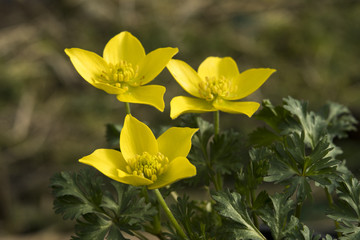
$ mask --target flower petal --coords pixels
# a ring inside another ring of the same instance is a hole
[[[230,80],[236,78],[239,74],[238,68],[236,62],[230,57],[221,58],[217,57],[208,57],[201,63],[198,69],[198,73],[201,78],[205,80],[205,77],[213,77],[218,78],[223,76],[224,77]]]
[[[91,84],[92,84],[93,86],[95,81],[102,72],[106,72],[108,67],[107,64],[102,57],[101,57],[95,53],[85,50],[77,48],[67,48],[66,50],[65,48],[65,53],[69,56],[71,61],[75,68],[82,77]]]
[[[126,172],[119,170],[118,171],[118,179],[117,181],[127,184],[135,186],[140,186],[149,185],[153,183],[154,182],[144,177],[139,176],[126,173]]]
[[[142,154],[143,152],[147,152],[150,154],[154,154],[158,153],[158,145],[156,139],[153,134],[150,128],[146,125],[135,118],[128,114],[125,118],[124,125],[122,130],[120,134],[120,148],[122,153],[125,160],[126,161],[133,158],[137,154]]]
[[[258,89],[271,75],[273,73],[277,70],[273,69],[267,68],[258,68],[256,69],[250,69],[243,72],[233,81],[233,86],[237,86],[236,87],[231,89],[233,90],[228,97],[224,98],[228,100],[235,100],[243,98],[249,95]]]
[[[159,152],[160,152],[166,156],[171,161],[177,157],[186,157],[188,154],[191,148],[191,140],[193,135],[198,129],[191,128],[177,127],[172,127],[162,134],[157,140],[159,148]]]
[[[106,45],[104,49],[103,56],[106,62],[116,65],[117,64],[124,60],[132,64],[135,66],[139,64],[145,56],[145,51],[140,41],[135,37],[131,33],[124,31],[112,38]]]
[[[79,162],[89,165],[95,168],[108,177],[117,181],[119,181],[118,172],[119,168],[121,170],[125,170],[127,165],[127,164],[121,152],[111,149],[100,149],[96,150],[91,154],[80,159]]]
[[[167,169],[162,175],[158,176],[158,179],[152,184],[148,186],[148,189],[154,189],[163,187],[181,179],[186,178],[188,178],[196,175],[196,167],[190,163],[188,159],[184,157],[179,157],[170,162]]]
[[[190,94],[196,97],[200,97],[199,90],[199,85],[202,80],[201,79],[194,69],[192,68],[186,63],[180,60],[171,59],[167,65],[167,67],[170,72],[175,79],[182,88]]]
[[[139,67],[140,67],[138,77],[135,81],[139,82],[140,86],[146,84],[154,79],[166,66],[171,58],[178,52],[178,48],[172,48],[168,47],[166,48],[160,48],[153,51],[146,55]]]
[[[147,86],[143,86],[135,87],[130,89],[126,92],[122,94],[117,95],[117,99],[122,102],[136,103],[141,104],[145,104],[150,105],[156,108],[160,111],[164,111],[165,105],[163,98],[166,88],[162,86],[158,85],[145,85]]]
[[[177,118],[180,115],[186,113],[201,113],[215,111],[217,109],[212,106],[211,102],[206,101],[206,100],[189,97],[183,96],[177,96],[172,99],[170,103],[171,108],[170,109],[170,117],[173,119]]]
[[[106,83],[96,82],[94,82],[93,86],[106,92],[109,94],[122,94],[126,92],[127,91],[122,88],[116,87]]]
[[[255,113],[260,106],[260,104],[256,102],[234,102],[221,99],[218,99],[213,102],[214,107],[219,110],[225,112],[237,114],[241,113],[246,115],[250,117]]]

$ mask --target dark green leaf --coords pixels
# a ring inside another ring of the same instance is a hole
[[[110,180],[107,178],[103,178],[90,168],[86,168],[78,173],[63,172],[54,176],[51,180],[51,186],[55,197],[54,206],[56,213],[62,214],[64,218],[76,219],[77,223],[75,227],[76,235],[72,239],[125,239],[121,232],[126,232],[132,235],[131,230],[137,230],[142,228],[143,226],[156,212],[150,204],[146,204],[144,198],[140,198],[140,189],[135,187],[112,181],[111,184],[106,184],[105,180]]]
[[[236,228],[236,224],[231,228],[227,230],[235,235],[233,239],[262,239],[262,240],[266,239],[256,227],[253,222],[248,211],[245,203],[242,199],[241,195],[235,192],[231,194],[228,190],[227,192],[218,192],[212,195],[212,197],[216,202],[215,207],[219,214],[224,217],[233,221],[238,224]]]

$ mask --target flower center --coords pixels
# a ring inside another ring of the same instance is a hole
[[[152,155],[147,152],[144,152],[140,155],[136,155],[132,160],[128,161],[129,165],[125,167],[129,174],[131,174],[139,176],[144,177],[152,181],[156,181],[158,177],[159,176],[164,173],[168,166],[169,161],[167,157],[165,157],[162,153],[158,152],[157,154],[153,155]]]
[[[199,84],[199,92],[201,97],[208,101],[212,101],[213,100],[218,96],[225,97],[229,95],[230,93],[231,81],[230,81],[223,76],[218,77],[220,78],[212,77],[205,77]]]
[[[132,64],[122,60],[120,63],[114,65],[110,63],[109,62],[107,71],[103,71],[100,75],[99,77],[99,81],[110,85],[115,87],[125,89],[123,90],[127,91],[130,85],[135,87],[139,85],[138,83],[131,81],[134,79],[138,76],[138,71],[139,67],[137,66],[138,65],[134,66]]]

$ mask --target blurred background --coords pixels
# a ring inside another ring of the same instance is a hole
[[[235,59],[241,71],[249,68],[268,67],[279,70],[257,91],[248,98],[257,101],[268,98],[275,104],[280,104],[283,97],[291,96],[310,101],[310,108],[315,109],[330,100],[348,106],[356,118],[360,119],[360,0],[256,0],[159,0],[155,1],[143,0],[38,0],[30,1],[0,0],[0,224],[0,239],[68,239],[73,229],[70,221],[65,222],[53,212],[49,178],[57,172],[81,167],[77,160],[98,148],[106,146],[104,135],[106,123],[122,123],[125,113],[124,105],[114,97],[91,86],[79,76],[64,52],[64,48],[77,47],[101,54],[105,45],[109,39],[125,29],[140,39],[147,53],[159,47],[178,47],[180,52],[174,57],[185,61],[195,68],[208,56],[230,56]],[[132,105],[133,115],[151,125],[174,124],[169,117],[169,103],[172,97],[185,93],[165,69],[154,82],[168,87],[165,97],[166,107],[164,114],[146,105]],[[238,115],[222,114],[221,125],[223,129],[234,128],[240,131],[250,132],[259,124],[256,120]],[[356,162],[359,156],[359,135],[355,133],[344,143],[345,157],[349,163],[357,169]]]

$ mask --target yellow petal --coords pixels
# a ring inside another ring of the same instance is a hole
[[[96,150],[91,154],[80,159],[79,162],[89,165],[95,168],[101,172],[108,177],[117,181],[119,181],[118,170],[118,169],[123,170],[127,169],[126,168],[127,164],[125,161],[121,152],[111,149],[100,149]]]
[[[65,49],[65,53],[69,56],[71,61],[75,68],[82,77],[91,84],[94,85],[94,82],[102,72],[107,72],[107,64],[102,57],[101,57],[95,53],[85,50],[77,48],[72,48],[68,49]]]
[[[130,33],[125,31],[126,32],[122,32],[111,39],[106,45],[104,49],[103,56],[106,62],[110,63],[114,65],[119,63],[124,60],[134,65],[134,66],[139,64],[145,56],[145,51],[140,41]]]
[[[158,176],[158,179],[152,184],[148,186],[148,189],[154,189],[163,187],[181,179],[188,178],[196,175],[196,167],[190,163],[188,159],[184,157],[179,157],[170,162],[167,169],[162,175]]]
[[[206,100],[189,97],[181,96],[177,96],[172,99],[170,103],[170,108],[171,106],[170,113],[170,117],[173,119],[177,118],[180,115],[186,113],[201,113],[215,111],[217,109],[212,106],[211,102],[206,101]]]
[[[235,100],[243,98],[249,95],[258,89],[271,75],[273,73],[277,70],[274,69],[264,68],[260,68],[256,69],[250,69],[243,72],[233,81],[233,86],[237,87],[232,87],[232,91],[228,97],[224,98],[228,100]]]
[[[155,50],[151,52],[147,55],[145,57],[140,65],[139,74],[137,79],[135,80],[141,85],[142,85],[146,84],[154,79],[166,66],[171,58],[178,52],[178,48],[173,48],[167,47],[169,48],[160,48]]]
[[[156,139],[153,134],[150,128],[146,125],[135,118],[128,114],[125,118],[124,125],[120,135],[120,148],[125,160],[127,161],[133,158],[137,154],[142,154],[143,152],[147,152],[150,154],[154,154],[158,153],[158,145]]]
[[[159,148],[159,152],[160,152],[166,156],[171,161],[177,157],[186,157],[188,154],[191,148],[191,141],[193,134],[199,129],[189,128],[172,127],[162,134],[157,140]]]
[[[99,89],[103,90],[109,94],[122,94],[126,92],[127,91],[122,88],[120,88],[104,83],[96,82],[92,85]]]
[[[214,107],[219,110],[225,112],[237,114],[241,113],[246,115],[250,117],[255,113],[260,106],[260,104],[256,102],[234,102],[221,99],[218,99],[213,102]]]
[[[174,59],[170,60],[167,66],[168,69],[172,75],[181,87],[190,94],[196,97],[200,97],[199,90],[199,85],[202,80],[201,79],[194,69],[192,68],[186,63],[180,60],[177,60]]]
[[[122,94],[117,95],[117,99],[122,102],[136,103],[141,104],[145,104],[150,105],[156,108],[160,111],[164,111],[165,105],[163,98],[166,88],[162,86],[158,85],[147,85],[145,86],[135,87],[130,89],[126,92]]]
[[[146,178],[140,176],[129,174],[123,171],[119,170],[118,171],[118,179],[117,181],[127,184],[135,186],[140,186],[149,185],[153,183],[154,182]]]
[[[208,57],[201,63],[198,69],[198,73],[201,78],[205,80],[205,77],[216,77],[214,78],[224,77],[230,80],[236,78],[239,74],[238,68],[236,63],[232,58],[228,57],[223,58],[215,57]]]

